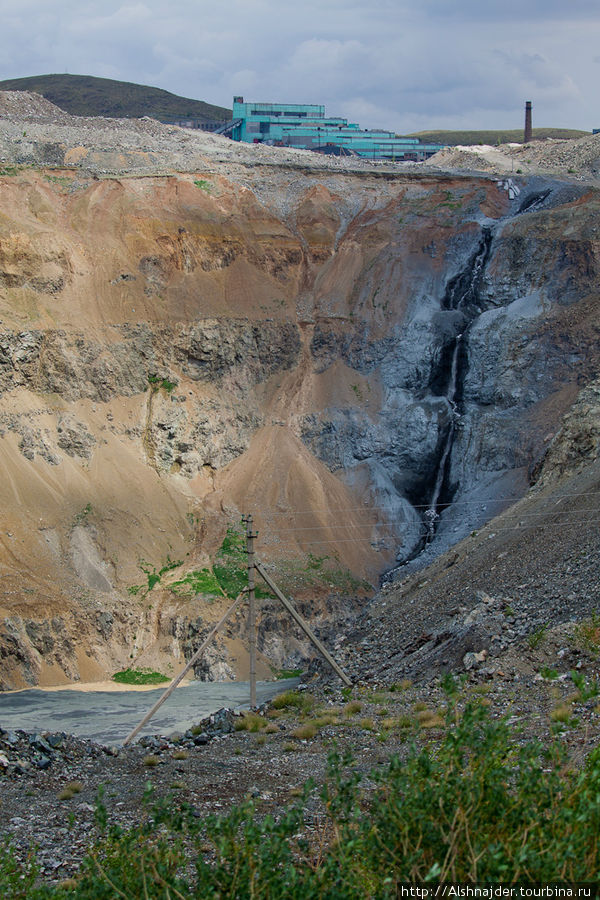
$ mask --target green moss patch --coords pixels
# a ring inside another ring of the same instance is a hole
[[[112,680],[118,683],[136,685],[160,684],[170,681],[168,677],[158,672],[146,668],[140,669],[131,669],[130,668],[117,672],[112,676]]]
[[[202,569],[189,572],[181,579],[171,585],[170,588],[174,593],[180,594],[203,594],[214,597],[218,596],[222,596],[224,592],[213,571],[207,567]]]

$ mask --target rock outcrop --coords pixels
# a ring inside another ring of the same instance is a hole
[[[177,577],[210,564],[228,526],[252,510],[260,533],[260,552],[281,578],[296,579],[299,598],[313,597],[313,619],[325,623],[340,607],[340,571],[357,581],[356,595],[398,564],[419,567],[521,496],[543,459],[551,466],[553,436],[581,388],[598,373],[598,195],[595,188],[534,176],[513,178],[509,187],[491,177],[363,168],[315,167],[274,151],[274,165],[192,160],[177,173],[128,178],[98,174],[89,163],[94,140],[83,154],[64,144],[59,169],[15,168],[0,170],[0,453],[6,473],[2,486],[0,653],[12,663],[4,687],[93,676],[133,661],[158,664],[190,654],[188,626],[172,634],[168,622],[211,622],[219,612],[200,594],[182,600],[169,589]],[[302,645],[263,628],[263,666],[297,657]],[[220,671],[244,671],[242,623],[214,662]],[[158,572],[168,559],[179,565],[149,591],[135,592],[148,569]],[[159,140],[187,141],[178,129],[162,130]],[[323,561],[319,586],[309,579],[315,559]],[[4,136],[14,150],[12,124]]]

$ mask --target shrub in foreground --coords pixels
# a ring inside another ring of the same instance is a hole
[[[421,749],[413,747],[404,761],[396,758],[370,775],[367,788],[349,758],[332,753],[327,780],[319,795],[323,813],[319,825],[304,829],[304,804],[314,788],[308,783],[300,801],[276,818],[259,815],[251,802],[240,805],[225,816],[197,820],[193,810],[165,802],[150,808],[143,822],[129,830],[107,824],[106,811],[100,800],[96,812],[102,838],[86,857],[77,880],[61,887],[34,886],[35,866],[19,867],[6,847],[0,854],[0,895],[4,898],[79,898],[83,900],[108,900],[116,897],[197,900],[208,898],[263,898],[285,900],[390,898],[397,895],[399,884],[421,882],[580,882],[600,879],[600,749],[593,752],[580,772],[567,768],[561,748],[516,741],[505,722],[491,720],[484,708],[473,703],[460,715],[450,706],[445,734],[439,742]]]

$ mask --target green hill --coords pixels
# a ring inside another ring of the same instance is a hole
[[[226,121],[231,118],[231,110],[199,101],[178,96],[161,89],[98,77],[63,74],[53,74],[0,81],[0,90],[37,92],[53,103],[72,115],[135,118],[147,116],[166,122],[182,119],[193,119],[199,122],[216,121]]]
[[[423,143],[435,143],[453,146],[460,145],[475,145],[479,144],[494,145],[513,142],[523,143],[523,129],[509,130],[437,131],[425,131],[411,134],[406,136],[420,139]],[[590,132],[571,129],[555,128],[533,128],[532,135],[534,140],[543,140],[548,138],[565,139],[575,139],[590,134]]]

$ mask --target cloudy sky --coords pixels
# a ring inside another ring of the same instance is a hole
[[[600,129],[600,0],[315,0],[103,0],[0,0],[0,79],[52,73],[87,74],[152,85],[186,96],[229,107],[235,93],[248,100],[325,103],[328,114],[344,116],[364,127],[382,127],[406,133],[429,128],[522,128],[525,99],[533,101],[534,125]]]

